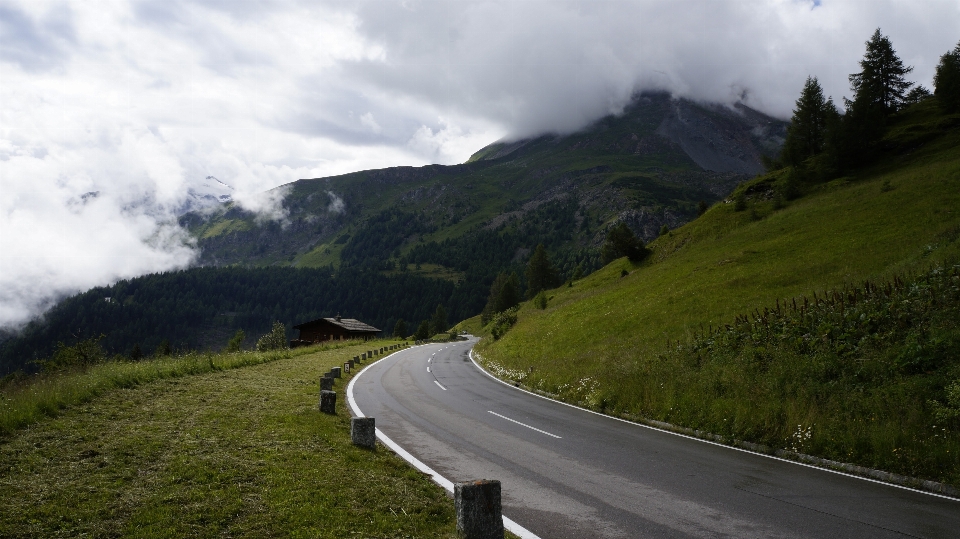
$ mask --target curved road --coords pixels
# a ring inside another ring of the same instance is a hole
[[[495,380],[475,366],[467,354],[476,341],[445,344],[430,344],[403,350],[369,366],[351,382],[350,394],[355,413],[376,418],[378,430],[445,478],[455,482],[484,478],[502,481],[504,515],[542,538],[701,537],[761,538],[892,538],[897,537],[960,538],[960,501],[847,476],[692,439],[584,411],[520,391]]]

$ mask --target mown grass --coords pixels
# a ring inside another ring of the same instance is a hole
[[[865,280],[884,282],[899,276],[912,276],[960,256],[960,132],[955,125],[922,112],[902,117],[892,131],[892,146],[910,148],[852,176],[809,187],[806,195],[778,209],[774,201],[757,196],[750,200],[746,211],[736,212],[733,204],[719,203],[700,218],[652,243],[653,256],[639,266],[620,259],[571,287],[553,290],[546,310],[523,305],[517,325],[496,343],[486,338],[477,349],[494,371],[530,386],[606,412],[674,421],[718,433],[733,433],[747,440],[789,445],[798,427],[832,424],[839,416],[850,420],[844,426],[854,433],[838,446],[815,442],[803,447],[810,453],[960,484],[960,465],[957,460],[917,462],[928,449],[918,449],[913,458],[894,458],[908,438],[924,443],[935,423],[927,406],[914,406],[916,392],[900,390],[917,379],[907,376],[876,392],[861,384],[841,384],[835,379],[811,380],[805,373],[814,359],[804,354],[777,379],[796,387],[796,392],[766,392],[767,397],[746,400],[745,395],[763,394],[764,379],[746,368],[695,368],[683,362],[663,362],[668,345],[689,344],[701,330],[733,323],[736,317],[788,299],[856,285]],[[887,434],[859,435],[852,425],[874,421],[881,411],[892,420]],[[942,399],[942,389],[951,379],[925,386],[926,399]],[[798,397],[805,392],[824,395],[832,404],[823,407]],[[960,437],[958,429],[939,424],[941,435]],[[916,133],[924,133],[923,145],[908,145]],[[751,184],[777,181],[777,173]],[[930,462],[950,462],[946,469]],[[960,363],[953,355],[947,363]]]
[[[323,372],[374,346],[374,342],[331,349],[308,348],[274,354],[201,355],[133,364],[106,364],[46,382],[45,393],[65,389],[75,395],[51,417],[38,417],[0,438],[0,537],[90,536],[95,537],[455,537],[453,505],[442,489],[387,450],[366,451],[350,445],[349,416],[342,392],[349,378],[337,380],[338,412],[336,416],[318,413],[318,378]],[[4,397],[6,406],[36,408],[28,386]]]

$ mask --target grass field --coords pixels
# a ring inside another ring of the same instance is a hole
[[[700,218],[652,243],[653,256],[638,266],[620,259],[573,286],[551,290],[548,308],[542,311],[524,304],[517,324],[499,342],[485,339],[477,349],[491,368],[524,384],[606,412],[675,421],[687,426],[789,448],[799,428],[816,434],[839,413],[847,419],[838,428],[857,433],[842,444],[810,443],[805,449],[823,456],[951,482],[960,482],[960,463],[955,450],[947,466],[890,457],[912,440],[921,445],[929,443],[935,424],[925,401],[943,399],[960,357],[950,357],[941,371],[919,374],[940,377],[938,382],[924,385],[926,393],[888,391],[871,394],[870,403],[887,408],[886,436],[855,427],[857,423],[872,422],[877,415],[870,406],[843,409],[843,391],[873,391],[855,380],[794,381],[792,391],[768,393],[769,401],[731,404],[735,397],[758,393],[766,378],[734,369],[713,369],[661,363],[670,348],[691,343],[696,334],[789,299],[860,284],[865,280],[884,282],[900,276],[912,276],[960,258],[960,135],[955,118],[941,118],[925,106],[903,116],[891,131],[890,145],[898,150],[871,168],[824,184],[809,186],[803,197],[777,209],[774,200],[755,195],[745,211],[735,211],[733,203],[719,203]],[[921,414],[920,418],[907,422],[895,412],[901,406]],[[960,437],[959,425],[936,425],[942,435]],[[742,187],[777,181],[776,173]],[[921,429],[904,433],[905,423]],[[829,412],[820,406],[830,399]]]
[[[366,344],[327,349],[312,348],[269,354],[199,355],[126,364],[109,363],[43,383],[3,389],[4,420],[10,426],[9,410],[23,409],[40,411],[10,428],[0,438],[0,537],[94,537],[455,537],[454,504],[440,488],[386,449],[363,450],[350,445],[349,416],[343,393],[349,378],[336,380],[338,414],[334,416],[318,413],[318,376],[375,345]],[[72,397],[37,407],[42,394],[73,387]]]

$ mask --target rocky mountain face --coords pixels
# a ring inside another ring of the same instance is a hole
[[[785,135],[786,123],[741,105],[731,107],[674,99],[664,93],[640,95],[621,115],[603,118],[577,134],[498,142],[480,150],[465,164],[450,166],[396,167],[325,178],[303,179],[283,187],[287,192],[283,204],[287,217],[281,221],[265,222],[230,204],[211,214],[189,212],[180,219],[198,239],[203,265],[273,265],[353,267],[376,262],[376,271],[405,270],[408,264],[427,262],[430,244],[466,246],[491,233],[518,236],[521,247],[507,241],[516,252],[498,258],[519,266],[523,253],[543,241],[568,275],[578,263],[586,271],[598,266],[597,252],[609,226],[623,220],[644,240],[654,239],[664,225],[672,229],[696,217],[700,201],[710,204],[724,197],[740,182],[764,171],[762,157],[777,155]],[[436,265],[463,271],[467,264],[455,259]],[[551,230],[543,227],[557,221]]]

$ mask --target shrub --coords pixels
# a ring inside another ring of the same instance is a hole
[[[499,340],[517,321],[517,314],[518,308],[514,307],[505,311],[495,314],[491,322],[491,332],[495,340]]]
[[[548,299],[544,291],[540,291],[535,297],[533,301],[534,306],[541,310],[546,309],[548,303]]]
[[[106,361],[107,355],[99,343],[106,336],[102,334],[100,336],[78,341],[74,346],[68,346],[58,341],[56,349],[51,357],[37,362],[44,372],[51,372],[68,368],[88,366]]]
[[[271,331],[259,339],[256,346],[257,350],[261,352],[265,351],[285,349],[288,347],[286,339],[285,326],[280,321],[275,322]]]
[[[227,344],[225,351],[228,352],[239,352],[245,339],[245,333],[242,329],[238,329],[237,331]]]

